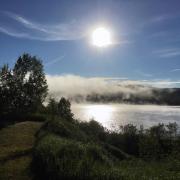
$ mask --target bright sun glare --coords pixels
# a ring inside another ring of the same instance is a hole
[[[92,34],[92,41],[93,45],[97,46],[98,47],[105,47],[111,44],[112,43],[111,36],[110,32],[105,28],[101,27],[96,29],[95,29]]]

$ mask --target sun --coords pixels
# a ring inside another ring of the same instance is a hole
[[[112,44],[111,35],[111,34],[107,29],[103,27],[98,27],[100,28],[97,28],[93,31],[92,36],[92,44],[98,47],[105,47],[111,44]]]

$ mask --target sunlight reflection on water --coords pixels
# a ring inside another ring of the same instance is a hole
[[[87,119],[92,119],[92,118],[96,120],[100,119],[99,120],[101,124],[105,124],[108,120],[112,119],[113,113],[114,109],[115,110],[112,106],[102,105],[86,105],[88,106],[84,106],[84,111],[85,115],[89,118]]]
[[[178,106],[168,106],[146,105],[136,105],[114,104],[72,104],[72,110],[75,116],[75,118],[79,119],[83,121],[87,121],[93,118],[109,129],[117,129],[120,125],[124,125],[130,123],[131,123],[138,126],[142,125],[146,128],[150,127],[159,123],[164,123],[166,124],[170,122],[176,122],[180,127],[180,107]]]

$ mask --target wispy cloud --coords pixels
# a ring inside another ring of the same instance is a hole
[[[11,28],[9,28],[5,26],[0,26],[0,32],[1,32],[14,37],[19,37],[31,39],[46,41],[51,41],[70,40],[74,40],[79,39],[85,36],[85,32],[83,28],[82,23],[75,21],[70,22],[66,23],[61,23],[52,25],[48,24],[43,24],[32,21],[26,18],[16,14],[9,12],[3,12],[7,19],[8,18],[12,19],[18,23],[18,25],[24,26],[23,31],[23,32],[16,29],[16,26],[12,26]]]
[[[146,73],[139,70],[137,70],[134,72],[140,75],[140,76],[147,77],[152,77],[153,75],[149,73]]]
[[[18,15],[10,12],[5,11],[7,12],[4,12],[4,14],[5,14],[11,18],[17,21],[26,27],[29,28],[33,29],[47,33],[49,33],[49,32],[45,27],[44,29],[43,25],[36,23],[24,18],[24,17]]]
[[[172,34],[171,33],[167,31],[158,31],[160,32],[155,32],[150,35],[149,38],[158,38],[156,37],[160,38],[163,38],[168,36]]]
[[[11,12],[5,11],[0,11],[0,12],[6,19],[6,25],[4,26],[0,24],[0,32],[8,35],[11,36],[19,38],[25,38],[33,40],[50,41],[59,41],[76,40],[80,39],[85,38],[89,35],[89,26],[90,26],[88,21],[79,20],[73,20],[66,23],[46,24],[39,23],[17,14]],[[134,42],[133,41],[126,39],[121,38],[120,42],[118,39],[120,38],[116,37],[115,38],[112,44],[113,45],[124,45],[131,44]],[[9,20],[12,20],[17,23],[9,23],[8,25]]]
[[[176,69],[173,69],[169,72],[175,72],[180,71],[180,68]]]
[[[157,38],[160,38],[161,43],[163,41],[170,43],[174,42],[178,42],[179,40],[180,35],[178,30],[176,28],[168,28],[170,27],[172,27],[172,23],[176,23],[176,21],[180,19],[180,13],[166,13],[168,14],[163,14],[155,15],[151,17],[148,20],[148,18],[140,24],[140,27],[141,31],[145,29],[146,30],[149,32],[150,32],[149,29],[150,28],[153,28],[153,32],[152,29],[151,29],[151,33],[148,35],[147,36],[148,39],[154,39],[154,37],[157,41]],[[165,57],[170,57],[179,55],[179,53],[171,52],[173,53],[168,53],[165,56]],[[161,26],[166,26],[168,29],[165,28],[162,30],[163,29],[158,27],[163,27]],[[164,55],[161,56],[164,57],[164,56]]]
[[[24,33],[16,32],[10,29],[6,28],[0,27],[0,32],[4,33],[8,35],[20,38],[28,37],[29,35],[26,33]]]
[[[153,51],[153,55],[154,54],[158,55],[158,57],[165,58],[170,58],[178,56],[180,56],[180,49],[178,48],[165,48],[167,49],[162,49]]]
[[[148,18],[150,19],[146,19],[146,21],[144,21],[140,24],[140,28],[144,28],[157,24],[162,23],[174,17],[175,17],[175,15],[165,14],[160,14],[162,15],[158,15]]]
[[[52,65],[60,61],[65,58],[65,55],[63,55],[61,56],[56,58],[52,60],[50,60],[50,61],[45,63],[45,67]]]
[[[175,14],[163,14],[161,15],[152,17],[149,21],[149,23],[158,23],[166,21],[170,19],[176,18],[178,16]]]

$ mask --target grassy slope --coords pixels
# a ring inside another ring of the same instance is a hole
[[[31,160],[31,149],[33,146],[35,139],[34,135],[40,127],[42,123],[36,122],[32,122],[26,121],[28,122],[22,122],[8,127],[1,130],[0,131],[0,179],[7,180],[5,179],[22,180],[29,180],[30,178],[29,171],[29,167]]]
[[[34,168],[39,172],[34,172],[41,176],[43,174],[48,180],[54,177],[61,179],[61,176],[70,177],[77,175],[79,177],[77,179],[86,174],[87,175],[90,171],[93,178],[89,179],[102,179],[111,180],[113,179],[118,180],[122,179],[133,180],[140,180],[142,179],[147,180],[151,179],[170,180],[180,180],[180,162],[179,155],[171,156],[160,161],[156,161],[152,159],[145,161],[139,158],[127,158],[127,155],[122,153],[120,149],[115,151],[111,148],[103,147],[101,141],[97,141],[98,137],[105,137],[97,132],[101,132],[101,127],[94,123],[89,124],[87,123],[82,124],[74,123],[69,122],[61,119],[62,120],[58,120],[50,121],[45,125],[42,128],[39,134],[39,140],[35,149],[35,157],[34,155],[35,166],[44,168],[41,173],[39,168]],[[70,164],[75,165],[72,167],[79,167],[79,169],[75,169],[69,168]],[[84,170],[83,168],[87,161],[88,167]],[[74,173],[72,176],[69,172],[69,169]],[[106,163],[109,167],[107,169]],[[65,168],[61,171],[62,167]],[[117,178],[117,175],[121,177]]]
[[[25,122],[19,123],[0,130],[0,179],[5,180],[30,180],[31,176],[29,172],[29,167],[32,159],[31,156],[31,149],[33,146],[35,139],[34,135],[40,127],[42,123],[34,122]],[[173,158],[172,160],[161,162],[146,162],[136,159],[128,161],[124,160],[119,162],[118,168],[122,176],[125,177],[124,179],[166,179],[180,179],[180,172],[179,174],[180,163],[179,159]],[[73,128],[69,128],[70,122],[66,128],[72,133],[73,137],[78,136],[78,129],[73,134]],[[56,123],[52,128],[54,132],[55,127],[61,135],[63,129],[62,126],[58,127]],[[53,148],[56,144],[52,144]],[[62,137],[62,135],[60,139],[64,137]],[[72,137],[69,138],[72,139]]]

